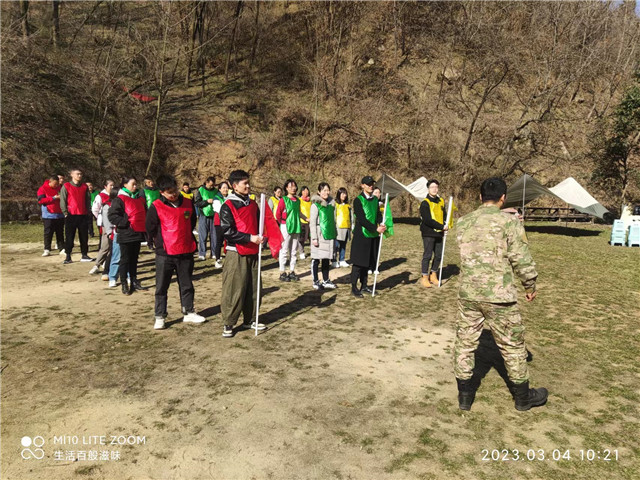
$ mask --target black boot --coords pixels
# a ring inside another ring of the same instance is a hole
[[[126,295],[131,295],[133,291],[133,289],[131,288],[129,288],[128,283],[125,281],[123,281],[121,286],[122,290],[122,293]]]
[[[131,281],[131,290],[139,290],[144,291],[148,290],[148,287],[146,287],[142,286],[140,282],[136,279]]]
[[[475,398],[476,390],[473,385],[471,379],[465,380],[456,379],[458,386],[458,394],[459,408],[462,410],[468,411],[470,410]]]
[[[529,388],[529,382],[527,381],[520,384],[515,384],[514,391],[515,389],[515,408],[519,411],[526,411],[533,407],[544,405],[546,403],[548,396],[548,392],[546,388]]]

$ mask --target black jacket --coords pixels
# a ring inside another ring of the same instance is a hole
[[[376,224],[372,223],[367,220],[359,195],[353,202],[353,208],[355,219],[354,229],[350,260],[355,266],[366,267],[375,266],[375,261],[377,254],[377,248],[379,237],[371,238],[365,237],[362,231],[362,227],[377,235],[377,227],[382,221],[382,214],[378,207],[376,210]],[[373,195],[372,198],[366,200],[374,203],[378,206],[379,199]]]
[[[124,202],[118,196],[112,200],[112,204],[108,211],[108,218],[109,222],[117,227],[117,238],[116,240],[119,244],[145,241],[145,236],[143,232],[137,232],[130,228],[129,220],[124,208]]]
[[[226,200],[222,206],[219,214],[221,227],[223,232],[224,238],[227,242],[227,248],[231,247],[235,248],[236,243],[249,243],[251,238],[250,234],[237,231],[235,220],[231,211],[228,205],[231,202],[236,209],[244,208],[248,206],[250,201],[249,197],[233,193]],[[260,213],[258,208],[258,224],[260,217]]]
[[[156,255],[170,256],[165,252],[162,234],[161,225],[155,205],[152,204],[147,212],[146,219],[146,229],[148,238],[153,240],[155,248]],[[189,233],[195,242],[195,239],[192,232],[196,225],[196,214],[194,205],[192,201],[191,225]],[[168,200],[163,196],[159,197],[163,203],[174,208]],[[180,207],[185,199],[180,193],[177,203],[178,207]],[[181,255],[175,255],[175,257],[183,257],[181,256],[191,257],[193,252]]]
[[[440,231],[438,232],[434,230],[441,230],[444,228],[444,224],[439,223],[432,218],[430,207],[427,201],[423,200],[420,206],[420,213],[421,219],[420,230],[423,237],[442,237],[444,232]],[[432,197],[429,195],[426,197],[435,202],[440,202],[440,196]],[[443,219],[446,218],[446,210],[443,205]]]

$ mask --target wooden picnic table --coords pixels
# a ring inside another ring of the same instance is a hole
[[[584,222],[593,221],[591,216],[587,214],[579,212],[573,208],[569,207],[525,207],[525,220],[530,221],[563,221]]]

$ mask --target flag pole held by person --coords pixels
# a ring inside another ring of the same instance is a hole
[[[443,263],[446,244],[446,240],[448,231],[451,227],[451,221],[452,213],[455,208],[453,201],[453,196],[450,196],[448,204],[447,212],[447,216],[445,224],[448,228],[444,230],[442,252],[439,269],[438,284],[439,289],[442,284],[442,277]]]
[[[385,203],[383,212],[382,223],[381,225],[388,227],[383,233],[380,233],[380,242],[379,242],[376,266],[374,273],[374,280],[372,292],[372,297],[375,296],[376,287],[379,270],[380,257],[381,253],[382,241],[383,236],[387,237],[393,234],[393,226],[391,212],[388,204],[389,200],[389,195],[388,192],[385,196]]]

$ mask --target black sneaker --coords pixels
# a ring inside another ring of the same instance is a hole
[[[229,338],[233,337],[233,328],[225,325],[223,328],[223,332],[222,336],[225,338]]]
[[[323,287],[323,283],[318,280],[317,280],[315,281],[314,281],[312,286],[314,290],[321,290],[325,287]]]
[[[337,287],[331,280],[327,280],[322,283],[323,288],[328,289],[336,289]]]
[[[292,281],[296,282],[299,281],[299,277],[294,273],[296,272],[290,272],[288,276],[289,280]]]
[[[148,290],[148,287],[142,286],[140,282],[138,280],[134,280],[131,284],[131,290],[140,290],[144,291]]]
[[[288,275],[284,272],[280,274],[279,280],[285,282],[290,282],[290,279]]]
[[[88,256],[82,256],[81,261],[82,262],[92,262],[96,260],[94,259],[93,259]]]
[[[371,294],[372,292],[372,291],[368,286],[364,286],[363,288],[362,286],[361,292],[367,293]]]
[[[70,258],[66,258],[63,262],[63,264],[69,264],[73,263],[73,260]]]
[[[363,298],[363,295],[361,291],[356,289],[357,288],[352,288],[351,293],[354,297],[359,298]]]

